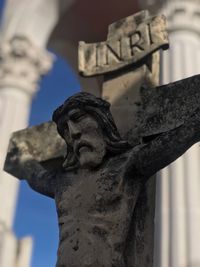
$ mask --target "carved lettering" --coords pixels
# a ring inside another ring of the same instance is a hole
[[[116,63],[125,62],[123,61],[129,60],[133,57],[138,53],[145,51],[145,46],[152,44],[153,44],[150,33],[150,30],[147,24],[144,32],[142,33],[139,31],[133,33],[132,35],[128,36],[124,36],[124,37],[114,41],[103,42],[96,44],[95,48],[95,50],[93,46],[92,54],[95,53],[95,56],[91,57],[93,58],[93,63],[97,68]],[[92,63],[90,59],[90,64]]]
[[[121,49],[121,40],[119,40],[114,43],[107,43],[109,44],[103,43],[97,44],[96,49],[96,61],[95,63],[96,67],[100,67],[102,66],[120,62],[122,60]]]
[[[94,64],[98,67],[102,67],[101,66],[107,65],[107,58],[106,56],[107,52],[107,48],[105,44],[106,43],[99,43],[101,44],[97,44],[96,49],[96,64]]]
[[[165,30],[165,20],[162,15],[157,17],[150,18],[146,21],[142,22],[137,25],[133,26],[135,19],[130,22],[127,18],[127,24],[125,24],[124,29],[120,34],[115,36],[114,33],[106,42],[102,42],[95,44],[87,44],[83,42],[80,42],[79,47],[79,71],[85,76],[90,76],[110,72],[122,68],[131,64],[135,64],[144,58],[148,55],[160,49],[168,49],[168,43],[167,34]],[[112,24],[112,30],[114,31],[115,27]],[[116,31],[119,30],[116,25]]]
[[[139,32],[134,33],[131,37],[130,35],[130,43],[131,55],[134,56],[135,54],[136,53],[144,50],[144,47],[142,47],[142,43],[141,42],[142,38],[142,34]]]
[[[108,44],[107,45],[107,64],[109,64],[115,62],[119,62],[124,59],[122,59],[121,50],[121,40],[117,40],[116,42],[111,44],[112,43]]]
[[[147,29],[149,40],[149,44],[152,45],[154,43],[152,37],[151,32],[151,28],[150,24],[147,24]]]

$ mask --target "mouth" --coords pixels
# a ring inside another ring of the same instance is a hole
[[[75,154],[79,156],[81,153],[85,152],[92,151],[92,147],[89,143],[84,141],[85,142],[81,142],[76,145],[75,146],[75,150],[74,148]]]

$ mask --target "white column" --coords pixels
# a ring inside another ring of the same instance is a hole
[[[1,59],[0,64],[0,140],[0,170],[3,167],[10,136],[12,132],[20,129],[26,127],[29,115],[30,106],[33,95],[36,93],[41,75],[45,74],[49,69],[51,65],[51,57],[48,52],[42,51],[31,43],[26,37],[16,36],[9,40],[5,41],[0,47],[0,55]],[[14,179],[10,180],[10,176],[3,172],[0,172],[0,222],[3,222],[7,228],[11,228],[16,195],[15,190],[18,182]]]
[[[14,0],[5,0],[5,8],[2,17],[0,28],[0,224],[5,226],[8,230],[12,226],[18,189],[18,181],[13,178],[9,175],[1,172],[3,167],[10,135],[14,131],[24,128],[27,124],[32,98],[36,92],[41,75],[45,74],[50,68],[52,62],[52,58],[45,48],[49,37],[59,18],[59,4],[57,0],[36,0],[32,1],[26,0],[20,0],[20,4]]]
[[[6,0],[0,27],[0,267],[16,267],[17,263],[22,267],[29,267],[30,263],[31,243],[23,240],[19,242],[12,232],[12,227],[18,191],[18,181],[6,173],[2,171],[10,136],[12,132],[26,127],[27,125],[32,98],[38,89],[38,84],[42,75],[46,74],[51,67],[52,63],[52,55],[46,51],[46,47],[49,37],[59,18],[59,2],[56,0],[36,0],[32,1],[26,0]]]
[[[9,141],[12,132],[26,127],[28,120],[31,102],[33,95],[37,92],[38,86],[41,76],[45,74],[51,68],[52,62],[52,55],[46,51],[39,48],[25,36],[14,36],[10,39],[6,40],[0,44],[0,94],[0,132],[0,211],[1,237],[0,266],[3,267],[12,267],[12,265],[4,265],[4,262],[7,262],[7,258],[11,257],[9,250],[4,248],[4,246],[10,246],[17,242],[12,243],[10,236],[14,236],[11,231],[15,210],[16,200],[18,189],[18,181],[6,173],[1,170],[3,166]]]
[[[28,237],[21,239],[18,244],[18,257],[16,267],[26,267],[30,266],[31,262],[32,246],[32,242],[33,244],[32,238]]]
[[[163,170],[158,174],[157,185],[155,228],[155,257],[154,266],[159,267],[200,267],[200,149],[199,145],[195,145],[179,159]],[[170,36],[170,51],[163,54],[163,66],[162,75],[163,83],[167,83],[200,73],[200,1],[170,1],[161,12],[168,16],[168,25]]]
[[[18,246],[18,242],[16,239],[15,235],[10,231],[5,231],[5,229],[2,233],[0,230],[0,266],[3,267],[16,267],[17,252]],[[29,267],[28,265],[27,267]]]
[[[32,1],[28,0],[22,0],[18,1],[14,0],[5,0],[5,7],[4,11],[2,15],[1,27],[0,38],[6,39],[10,39],[14,36],[26,36],[30,40],[37,46],[42,48],[46,48],[49,38],[59,18],[59,13],[61,13],[59,5],[64,1],[52,0],[36,0]],[[68,7],[67,5],[62,4],[62,10]],[[63,2],[69,2],[69,6],[72,0],[67,0]]]

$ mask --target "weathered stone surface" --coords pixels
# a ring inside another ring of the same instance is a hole
[[[133,145],[126,148],[126,142],[120,141],[122,146],[116,147],[113,155],[109,149],[114,143],[107,144],[107,134],[116,127],[104,125],[106,120],[102,112],[103,106],[99,107],[94,113],[86,107],[91,105],[91,101],[85,101],[80,106],[81,94],[76,100],[76,105],[72,105],[69,110],[59,109],[63,116],[67,116],[66,121],[59,131],[68,144],[67,156],[64,161],[64,168],[61,167],[61,160],[64,154],[65,146],[56,136],[55,130],[51,140],[57,140],[61,151],[55,156],[51,142],[48,144],[49,149],[44,157],[44,150],[36,154],[41,145],[40,141],[35,153],[32,145],[23,142],[13,142],[6,164],[6,169],[19,177],[26,177],[30,184],[36,191],[56,199],[60,228],[60,241],[58,266],[128,266],[152,266],[153,250],[153,243],[152,236],[154,207],[148,199],[147,189],[152,195],[150,199],[154,198],[154,185],[145,183],[149,176],[178,156],[198,139],[196,132],[199,128],[194,125],[198,119],[200,77],[196,76],[189,79],[165,86],[153,88],[158,78],[158,72],[151,71],[158,59],[157,54],[153,56],[151,48],[144,62],[139,58],[136,64],[130,64],[128,56],[127,59],[128,68],[118,65],[120,71],[107,75],[111,70],[105,68],[105,81],[102,92],[103,97],[111,100],[113,113],[118,127],[124,139],[129,141]],[[109,63],[116,63],[117,54],[113,52],[117,45],[131,30],[133,17],[129,17],[118,24],[111,25],[108,36],[108,41],[115,40],[116,43],[109,43]],[[143,22],[151,21],[146,11],[133,16],[139,30]],[[131,200],[132,210],[127,210],[127,197]],[[75,109],[75,115],[69,116],[70,109]],[[178,144],[178,148],[173,152],[168,148],[173,147]],[[142,48],[141,44],[136,43],[133,48]],[[163,32],[159,28],[156,32],[162,37]],[[112,89],[119,90],[117,94],[112,94]],[[37,163],[39,162],[46,168],[47,172]],[[61,129],[69,125],[66,132]],[[49,142],[44,139],[43,147]],[[79,147],[78,141],[85,143]],[[96,64],[92,68],[95,74]],[[179,138],[186,141],[179,143]],[[65,255],[67,250],[69,254],[69,258]],[[142,36],[145,40],[145,29]],[[93,99],[93,104],[99,101]],[[84,117],[80,111],[84,110]],[[150,213],[151,220],[147,219]],[[116,221],[120,222],[117,226]]]
[[[200,140],[200,115],[199,100],[191,99],[192,102],[180,98],[174,102],[174,108],[179,108],[181,115],[175,117],[181,123],[167,125],[164,132],[156,132],[156,136],[148,136],[140,145],[132,146],[125,140],[121,139],[116,126],[109,110],[109,105],[106,101],[86,93],[79,93],[70,98],[54,112],[53,119],[57,125],[59,133],[65,140],[68,150],[63,166],[47,171],[35,160],[31,154],[34,149],[30,149],[23,140],[21,147],[23,154],[19,152],[19,157],[10,154],[10,161],[17,171],[21,167],[23,176],[34,190],[50,197],[55,198],[58,216],[60,234],[57,267],[66,267],[70,266],[79,267],[93,266],[118,267],[133,267],[135,263],[140,266],[136,258],[144,254],[145,248],[145,241],[139,234],[145,226],[143,212],[146,213],[145,199],[146,195],[144,189],[150,176],[173,161],[183,153],[196,142]],[[160,110],[161,118],[165,112],[170,114],[167,109],[173,104],[169,100],[169,96],[180,96],[180,88],[186,84],[187,94],[194,93],[196,97],[200,94],[199,88],[200,84],[200,75],[195,77],[167,86],[154,89],[162,89],[163,94],[158,92],[158,97],[153,97],[151,101],[160,101],[164,108]],[[153,109],[149,111],[145,104],[150,108],[144,100],[144,109],[149,114],[153,115]],[[146,258],[142,263],[152,264],[151,259]],[[165,106],[162,101],[163,95],[167,96]],[[140,213],[136,207],[138,204],[142,205]],[[153,119],[153,124],[162,122],[159,118],[158,122]],[[169,86],[170,93],[166,90]],[[189,107],[192,103],[194,108]],[[174,117],[178,110],[173,113]],[[149,93],[144,95],[149,97]]]
[[[139,108],[138,107],[137,115],[138,119],[136,124],[139,124],[131,132],[131,136],[139,136],[143,138],[165,132],[178,127],[188,120],[193,113],[199,108],[200,102],[199,97],[200,79],[200,75],[189,78],[166,85],[161,86],[154,88],[141,88],[137,103]],[[137,133],[134,133],[136,129]]]
[[[154,87],[159,85],[160,57],[159,51],[152,53],[150,49],[146,49],[147,56],[142,60],[137,61],[133,64],[128,65],[127,67],[111,73],[104,73],[104,81],[102,91],[102,97],[111,103],[111,111],[121,136],[123,137],[133,144],[141,139],[135,139],[130,133],[136,126],[138,122],[138,92],[142,86],[149,88]],[[135,209],[135,213],[137,215],[132,226],[133,231],[131,235],[140,237],[133,240],[132,247],[135,247],[131,252],[134,256],[132,259],[132,266],[146,266],[153,267],[154,231],[155,196],[155,179],[152,177],[144,187],[138,199]],[[148,11],[143,11],[133,16],[122,20],[119,24],[113,23],[109,28],[108,39],[120,39],[127,33],[133,30],[133,23],[131,23],[131,19],[135,19],[137,25],[143,25],[145,30],[147,29],[145,25],[147,21],[152,19]],[[164,32],[166,33],[165,39],[167,40],[167,34],[163,23],[163,32],[160,32],[161,28],[155,29],[156,35],[158,35],[161,41]],[[143,32],[148,35],[149,31]]]
[[[26,148],[34,159],[41,164],[45,165],[45,168],[50,169],[55,166],[55,161],[58,165],[62,162],[66,152],[65,141],[59,136],[57,132],[55,123],[49,122],[43,124],[29,128],[13,133],[9,146],[7,157],[4,169],[15,176],[16,175],[16,166],[13,166],[10,160],[13,156],[18,157],[23,153],[23,147],[21,144],[25,145]],[[22,171],[18,168],[17,173],[22,173]]]
[[[0,79],[1,87],[16,87],[21,88],[30,94],[34,93],[38,86],[38,81],[40,77],[49,71],[52,66],[53,60],[53,54],[42,49],[34,44],[28,37],[22,35],[18,35],[1,42],[0,49]]]
[[[79,42],[79,70],[84,76],[88,76],[107,73],[121,69],[130,65],[134,66],[150,54],[162,48],[167,50],[168,46],[168,40],[165,25],[165,20],[164,16],[158,16],[150,18],[147,11],[143,11],[135,15],[126,18],[112,24],[109,29],[108,39],[107,41],[93,44],[87,44],[84,42]]]
[[[169,131],[171,129],[176,128],[183,124],[195,111],[199,107],[200,103],[199,96],[198,98],[200,85],[199,76],[195,76],[190,78],[167,85],[154,88],[141,88],[132,104],[137,103],[138,107],[136,114],[136,118],[129,118],[135,122],[135,128],[128,133],[133,144],[138,142],[146,137]],[[58,158],[63,158],[65,151],[65,143],[57,133],[55,123],[49,122],[44,124],[30,128],[14,133],[11,140],[8,157],[5,165],[9,164],[9,156],[12,151],[16,152],[16,148],[22,141],[26,143],[32,156],[39,162],[43,162]],[[129,120],[129,119],[126,114],[126,120]]]
[[[199,96],[200,90],[200,75],[189,78],[166,85],[160,86],[156,88],[140,88],[137,93],[133,104],[137,103],[138,109],[135,113],[137,117],[129,119],[134,121],[135,127],[127,133],[127,138],[131,141],[132,145],[135,145],[143,140],[179,127],[191,117],[200,106],[200,100]],[[10,153],[16,152],[15,148],[23,141],[27,144],[29,150],[33,157],[39,162],[47,162],[52,159],[56,159],[63,158],[65,154],[65,143],[61,137],[57,134],[55,125],[52,121],[44,124],[30,128],[14,133],[10,143],[8,154],[5,166],[5,170],[9,164],[9,159]],[[126,116],[126,120],[129,120],[125,111]],[[9,169],[13,167],[10,165]]]

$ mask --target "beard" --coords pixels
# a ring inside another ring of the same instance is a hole
[[[85,146],[84,148],[84,146],[80,148],[78,158],[79,162],[81,167],[86,168],[93,168],[97,167],[101,164],[106,153],[106,152],[104,147],[96,147],[94,148]]]

